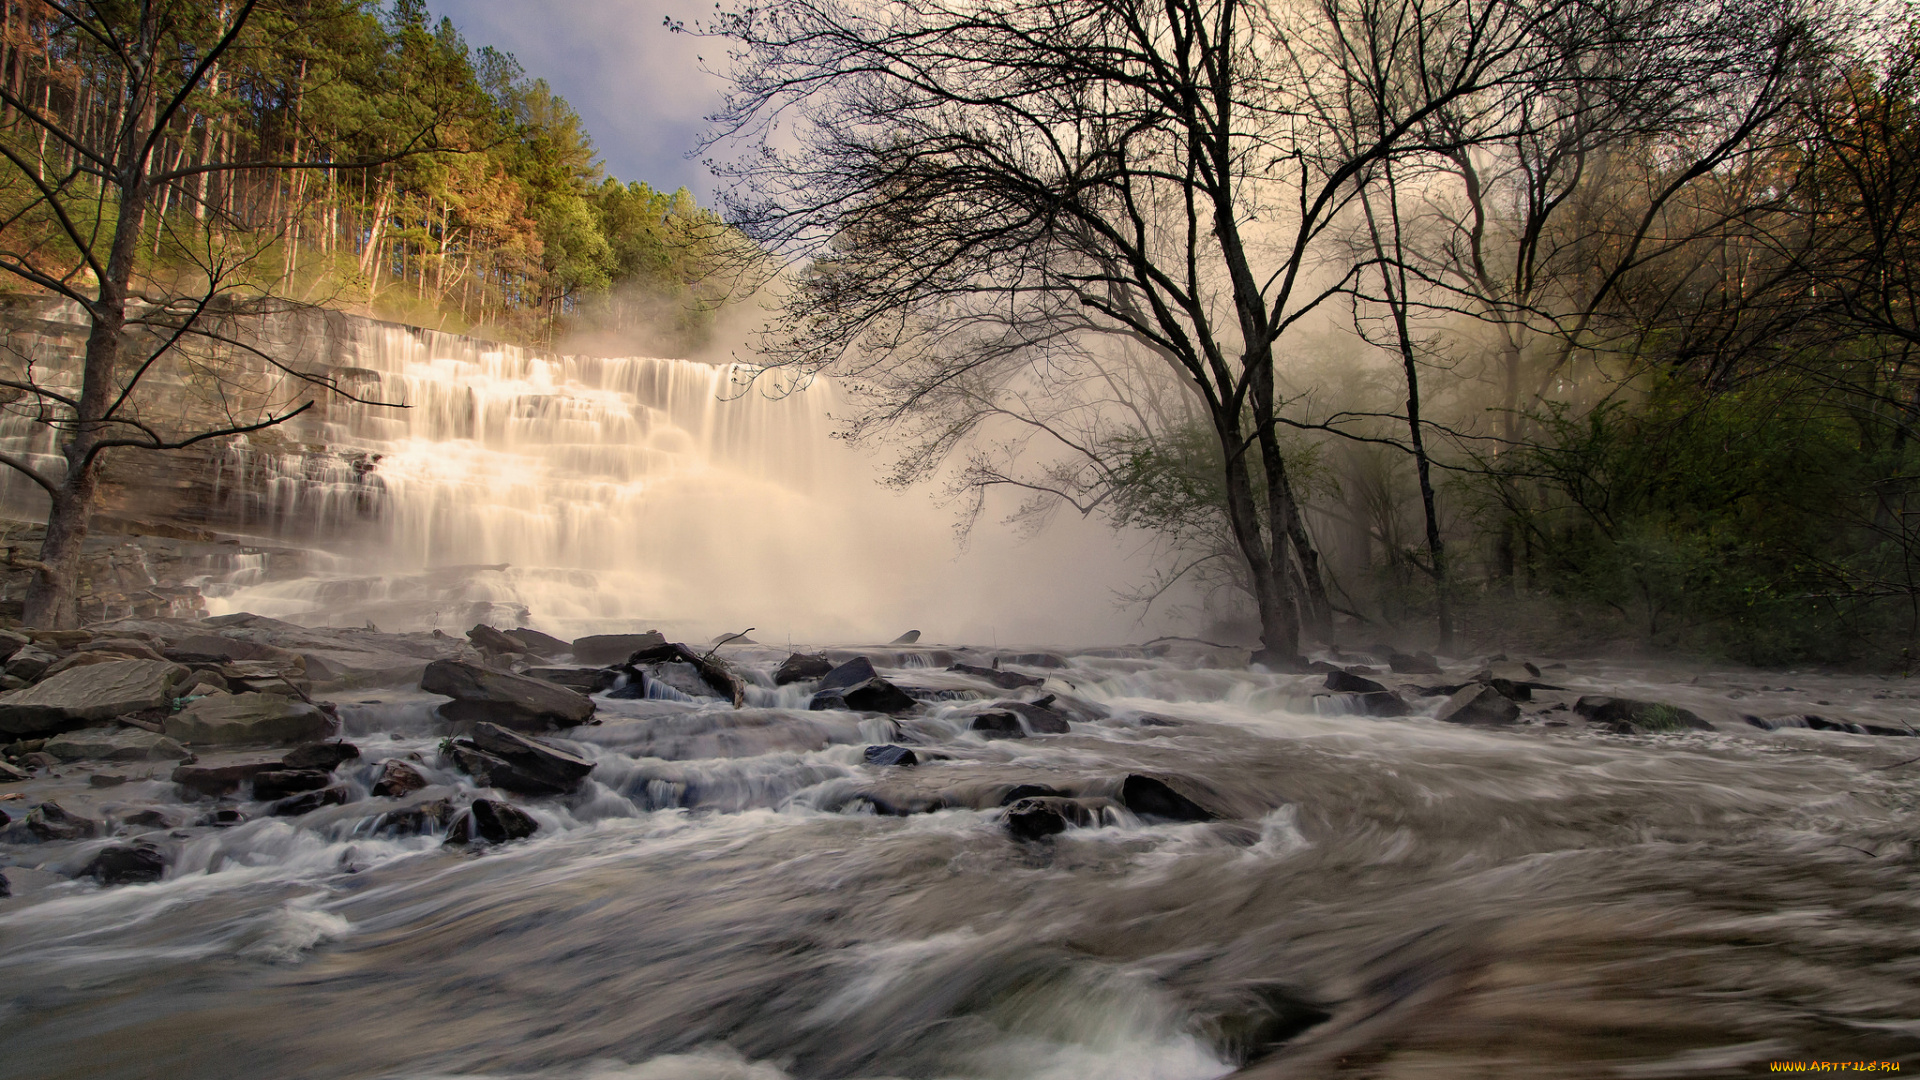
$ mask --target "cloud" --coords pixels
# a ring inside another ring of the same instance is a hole
[[[429,0],[434,17],[448,16],[473,48],[490,45],[515,55],[531,77],[543,78],[580,113],[611,175],[670,190],[685,185],[705,204],[711,205],[715,181],[702,164],[687,157],[706,125],[703,117],[718,109],[726,82],[704,70],[699,56],[724,61],[725,43],[672,34],[662,24],[667,17],[689,21],[711,15],[711,5],[687,0]]]

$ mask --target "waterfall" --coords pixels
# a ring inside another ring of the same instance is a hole
[[[755,626],[761,639],[856,640],[925,627],[938,636],[1109,640],[1125,632],[1107,592],[1126,559],[1111,535],[1080,521],[1054,542],[1015,546],[998,535],[960,555],[950,535],[951,515],[919,493],[902,496],[879,488],[872,461],[830,437],[847,403],[826,379],[797,386],[777,371],[675,359],[562,355],[355,319],[335,354],[336,379],[370,404],[335,402],[291,439],[278,428],[237,442],[222,469],[228,484],[250,477],[246,528],[325,549],[332,557],[314,577],[236,587],[208,600],[213,612],[246,610],[308,623],[461,630],[477,621],[532,625],[564,635],[658,626],[695,638]]]

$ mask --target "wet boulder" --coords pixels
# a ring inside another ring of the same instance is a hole
[[[1382,684],[1338,669],[1326,673],[1325,684],[1326,688],[1337,693],[1366,694],[1385,692],[1388,688]]]
[[[391,759],[384,763],[380,774],[371,787],[371,793],[376,796],[389,797],[399,797],[429,786],[426,777],[414,766],[402,760]]]
[[[668,644],[665,637],[656,630],[640,634],[594,635],[577,639],[571,643],[570,650],[576,662],[585,665],[603,666],[624,662],[635,652]]]
[[[453,740],[452,754],[456,767],[482,784],[527,795],[563,794],[576,788],[594,767],[592,762],[546,743],[489,723],[477,724],[470,738]]]
[[[1388,655],[1388,665],[1395,674],[1441,674],[1441,668],[1437,660],[1432,654],[1423,652],[1409,653],[1390,651]]]
[[[561,666],[538,666],[525,669],[521,674],[527,677],[555,684],[582,694],[595,694],[605,692],[613,687],[617,681],[619,673],[617,668]]]
[[[289,796],[274,802],[267,808],[270,816],[283,817],[301,816],[327,806],[342,805],[352,800],[352,790],[344,785],[334,785]]]
[[[877,676],[851,686],[816,692],[809,704],[811,710],[842,709],[856,711],[894,714],[912,709],[919,703],[889,681]]]
[[[477,624],[466,632],[466,636],[473,645],[483,653],[498,654],[510,654],[524,652],[523,647],[518,641],[494,627],[482,623]]]
[[[913,766],[918,764],[919,759],[912,749],[893,745],[866,746],[864,753],[864,762],[869,765],[884,766]]]
[[[683,643],[666,643],[637,650],[627,657],[626,662],[629,667],[683,663],[691,666],[703,682],[722,698],[730,700],[735,709],[743,707],[745,702],[745,684],[726,664],[713,658],[710,654],[698,654]]]
[[[166,869],[167,862],[162,852],[152,844],[141,843],[132,845],[114,845],[101,850],[82,872],[81,876],[94,878],[103,886],[155,882],[161,879]]]
[[[93,664],[59,673],[31,686],[0,694],[0,731],[20,735],[50,734],[82,726],[88,722],[170,705],[173,688],[187,677],[189,669],[167,660],[125,659]]]
[[[833,668],[821,676],[816,692],[848,688],[878,677],[877,672],[869,659],[864,656],[857,656]]]
[[[0,760],[0,783],[7,783],[22,782],[30,779],[30,774],[18,767]]]
[[[569,643],[530,628],[520,627],[501,632],[517,644],[521,651],[537,656],[549,658],[566,654],[572,650]]]
[[[450,825],[444,844],[454,846],[482,843],[497,844],[532,836],[539,826],[531,816],[519,808],[499,800],[477,799],[465,810],[459,812]]]
[[[776,670],[774,674],[775,685],[785,685],[796,682],[823,677],[834,669],[833,663],[825,655],[794,653],[789,655]]]
[[[1519,707],[1488,684],[1470,683],[1449,697],[1436,714],[1437,719],[1451,723],[1471,725],[1507,725],[1515,723],[1519,717]]]
[[[1023,799],[1068,796],[1067,792],[1055,788],[1048,785],[1032,783],[1016,784],[1005,792],[999,800],[999,805],[1008,806]]]
[[[282,757],[282,764],[288,769],[315,769],[329,773],[347,761],[357,759],[361,756],[360,751],[354,744],[342,741],[312,743],[294,748]]]
[[[438,832],[446,828],[456,812],[450,799],[442,798],[386,810],[359,823],[354,830],[355,836],[414,836]]]
[[[171,774],[171,781],[196,794],[216,798],[236,793],[243,784],[249,784],[258,774],[283,768],[283,763],[276,759],[256,760],[215,765],[190,765],[178,767]]]
[[[1711,725],[1691,711],[1668,704],[1589,694],[1578,699],[1574,707],[1575,712],[1593,724],[1621,734],[1674,733],[1692,730],[1712,730]]]
[[[1063,832],[1069,824],[1055,803],[1062,800],[1027,798],[1009,805],[1002,823],[1011,837],[1023,841],[1039,841]]]
[[[1024,721],[1027,732],[1034,734],[1070,734],[1071,727],[1067,716],[1050,707],[1056,698],[1049,696],[1035,702],[1025,702],[1006,700],[994,702],[993,708],[1000,711],[1013,713]]]
[[[89,839],[97,835],[99,827],[93,820],[69,812],[54,802],[45,802],[27,812],[25,826],[31,834],[43,841],[60,841]]]
[[[218,807],[199,818],[195,823],[200,826],[219,828],[229,828],[244,824],[249,820],[243,812],[233,807]]]
[[[526,730],[542,730],[554,727],[569,727],[584,723],[597,709],[591,698],[551,682],[493,670],[460,660],[435,660],[427,665],[419,686],[422,690],[455,699],[439,709],[442,716],[454,722],[483,722]]]
[[[1019,716],[1007,711],[998,711],[979,714],[974,717],[968,729],[987,739],[1026,738],[1027,734]]]
[[[326,739],[334,733],[335,721],[313,703],[276,694],[249,692],[240,694],[208,696],[192,702],[182,711],[167,718],[164,725],[167,736],[191,745],[298,744]]]
[[[57,654],[33,645],[27,645],[15,651],[4,665],[4,673],[9,676],[31,682],[40,678],[60,658]]]
[[[1360,715],[1382,718],[1404,717],[1411,714],[1411,707],[1398,693],[1388,690],[1352,694],[1351,698],[1355,712]]]
[[[43,750],[63,761],[94,760],[117,761],[149,761],[180,760],[189,756],[187,749],[174,739],[139,728],[102,728],[96,727],[67,732],[46,740]]]
[[[1143,774],[1129,774],[1121,784],[1119,802],[1130,811],[1141,817],[1181,822],[1203,822],[1216,820],[1220,816],[1180,791],[1168,780]]]
[[[1045,680],[1039,677],[962,663],[955,663],[948,668],[949,671],[960,673],[983,679],[1002,689],[1015,690],[1027,687],[1036,687],[1044,685]]]
[[[276,769],[256,773],[252,779],[252,790],[255,799],[261,801],[275,801],[297,794],[327,787],[331,781],[330,772],[317,769]]]

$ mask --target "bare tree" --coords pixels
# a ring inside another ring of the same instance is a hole
[[[1603,5],[1542,0],[1336,0],[1286,5],[1230,0],[1042,0],[956,4],[920,0],[877,6],[779,0],[726,15],[710,30],[737,43],[735,89],[716,132],[761,143],[737,172],[731,212],[756,239],[813,261],[798,277],[774,364],[843,376],[870,396],[856,433],[885,430],[914,415],[945,415],[944,435],[914,447],[916,456],[949,448],[979,420],[977,412],[938,413],[955,384],[994,385],[1094,334],[1127,340],[1166,363],[1197,400],[1219,447],[1224,508],[1260,614],[1264,662],[1286,664],[1298,658],[1303,618],[1325,620],[1325,586],[1281,440],[1276,370],[1287,334],[1350,284],[1366,262],[1326,262],[1326,232],[1350,210],[1367,170],[1397,156],[1463,150],[1434,140],[1442,109],[1498,116],[1565,47],[1558,33]],[[1329,111],[1371,109],[1369,138],[1346,143],[1320,121]]]
[[[358,169],[445,147],[439,128],[457,104],[435,101],[429,87],[373,98],[390,106],[351,151],[313,139],[293,142],[302,156],[231,154],[208,120],[197,156],[157,154],[163,136],[222,88],[249,87],[243,75],[250,47],[270,55],[273,40],[336,16],[343,9],[324,0],[240,0],[212,5],[197,0],[41,1],[40,22],[48,61],[71,65],[77,85],[112,102],[104,125],[95,110],[74,108],[71,117],[0,84],[0,191],[7,195],[0,227],[0,269],[28,287],[78,304],[89,325],[84,364],[72,385],[26,364],[0,380],[13,405],[57,431],[57,460],[0,459],[46,492],[51,505],[24,612],[31,626],[74,626],[78,567],[104,453],[122,449],[172,450],[281,423],[312,406],[311,392],[344,393],[329,380],[288,367],[238,341],[207,318],[248,293],[267,242],[224,204],[210,202],[209,185],[246,170]],[[217,394],[223,416],[197,424],[160,396],[145,392],[159,368],[171,363],[206,363],[181,347],[191,341],[248,352],[292,378],[288,394]],[[174,233],[168,281],[139,275],[147,229],[175,229],[175,225],[148,220],[156,196],[169,191],[194,203],[194,224]]]

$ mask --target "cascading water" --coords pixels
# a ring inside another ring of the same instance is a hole
[[[670,359],[561,356],[389,325],[360,323],[343,378],[359,397],[407,407],[336,403],[300,441],[325,445],[324,456],[289,451],[278,431],[236,448],[231,479],[260,491],[247,526],[267,534],[321,545],[341,558],[315,578],[233,589],[210,601],[215,612],[244,610],[308,623],[409,629],[523,621],[563,636],[653,626],[695,637],[756,625],[765,634],[822,640],[870,638],[928,624],[982,639],[1083,640],[1105,636],[1116,621],[1104,587],[1127,575],[1116,540],[1088,525],[1023,549],[1018,560],[999,559],[1003,537],[955,561],[946,515],[917,496],[905,500],[877,489],[870,463],[830,438],[842,402],[827,381],[796,388],[771,373],[754,382],[749,368]]]

